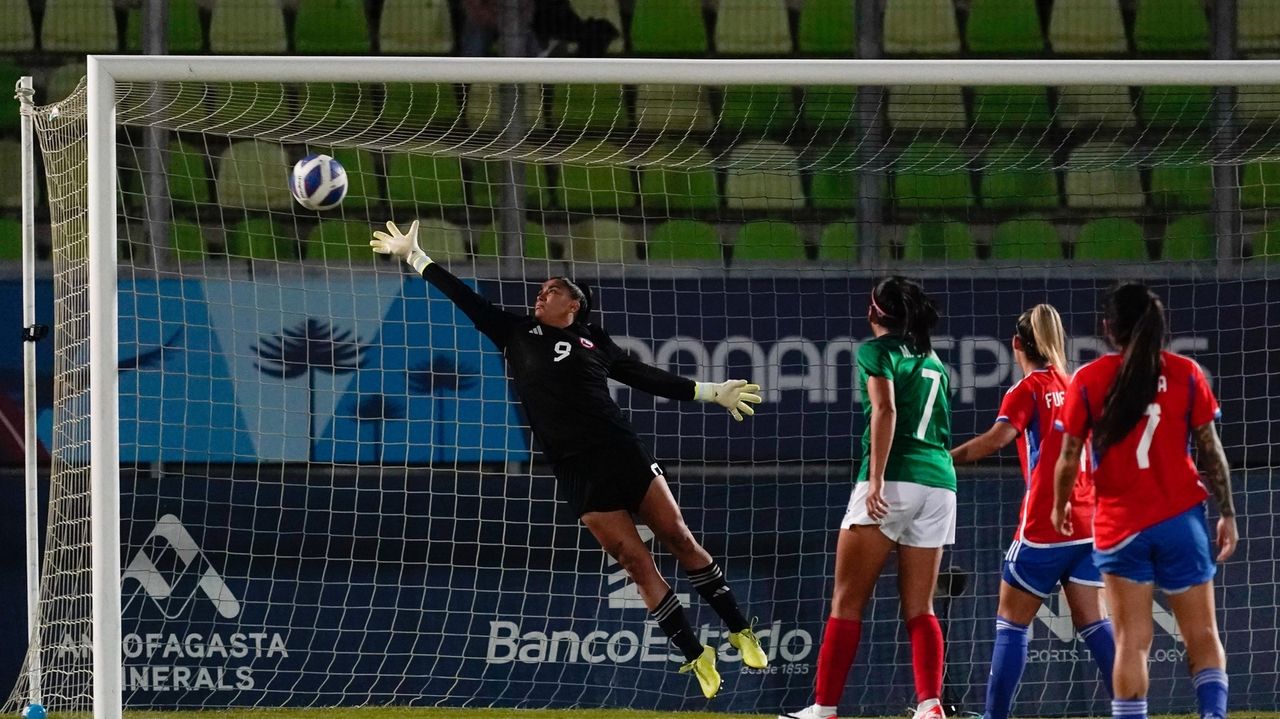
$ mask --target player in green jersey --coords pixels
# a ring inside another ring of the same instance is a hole
[[[950,433],[949,372],[932,349],[930,333],[939,320],[938,308],[917,283],[899,276],[878,281],[871,294],[867,318],[875,338],[861,345],[857,353],[857,368],[868,424],[862,440],[863,461],[837,540],[834,596],[818,659],[815,704],[796,713],[780,715],[787,719],[832,719],[835,713],[859,644],[862,615],[891,550],[898,551],[901,609],[910,637],[918,705],[914,719],[945,719],[940,701],[943,669],[943,638],[931,605],[944,545],[954,543],[956,478],[949,453]]]

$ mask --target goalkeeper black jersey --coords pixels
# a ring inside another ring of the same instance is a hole
[[[640,362],[617,346],[603,329],[593,324],[578,324],[562,329],[543,324],[530,315],[519,315],[499,308],[435,262],[423,269],[423,278],[446,295],[505,355],[509,376],[543,454],[553,463],[607,445],[638,441],[638,436],[609,392],[607,380],[611,378],[651,394],[675,400],[691,400],[694,396],[694,381]]]

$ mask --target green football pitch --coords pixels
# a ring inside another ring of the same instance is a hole
[[[350,717],[355,719],[759,719],[776,715],[748,714],[731,714],[704,712],[658,712],[617,709],[531,710],[508,709],[404,708],[386,708],[280,709],[247,709],[211,711],[161,712],[125,711],[125,719],[337,719]],[[1231,719],[1280,719],[1280,712],[1251,712],[1233,711],[1230,715]],[[1160,715],[1165,719],[1195,719],[1194,715]],[[846,719],[854,719],[845,714]]]

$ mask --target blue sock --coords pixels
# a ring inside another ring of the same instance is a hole
[[[1028,652],[1028,628],[997,616],[995,640],[987,689],[985,715],[985,719],[1007,719],[1010,713],[1012,702],[1027,662]]]
[[[1144,696],[1139,698],[1124,700],[1112,700],[1112,713],[1113,719],[1147,719],[1147,700]]]
[[[1105,689],[1110,697],[1114,697],[1113,686],[1113,672],[1115,653],[1115,647],[1113,627],[1109,619],[1105,618],[1079,629],[1079,633],[1086,643],[1099,669]]]
[[[1199,711],[1199,716],[1203,719],[1226,719],[1228,680],[1225,671],[1221,669],[1205,669],[1193,675],[1193,683],[1196,692]]]

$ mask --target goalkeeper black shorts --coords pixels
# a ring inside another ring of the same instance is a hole
[[[598,447],[555,463],[553,469],[561,496],[578,516],[591,512],[627,510],[633,513],[637,512],[652,480],[666,473],[650,452],[638,443]]]

